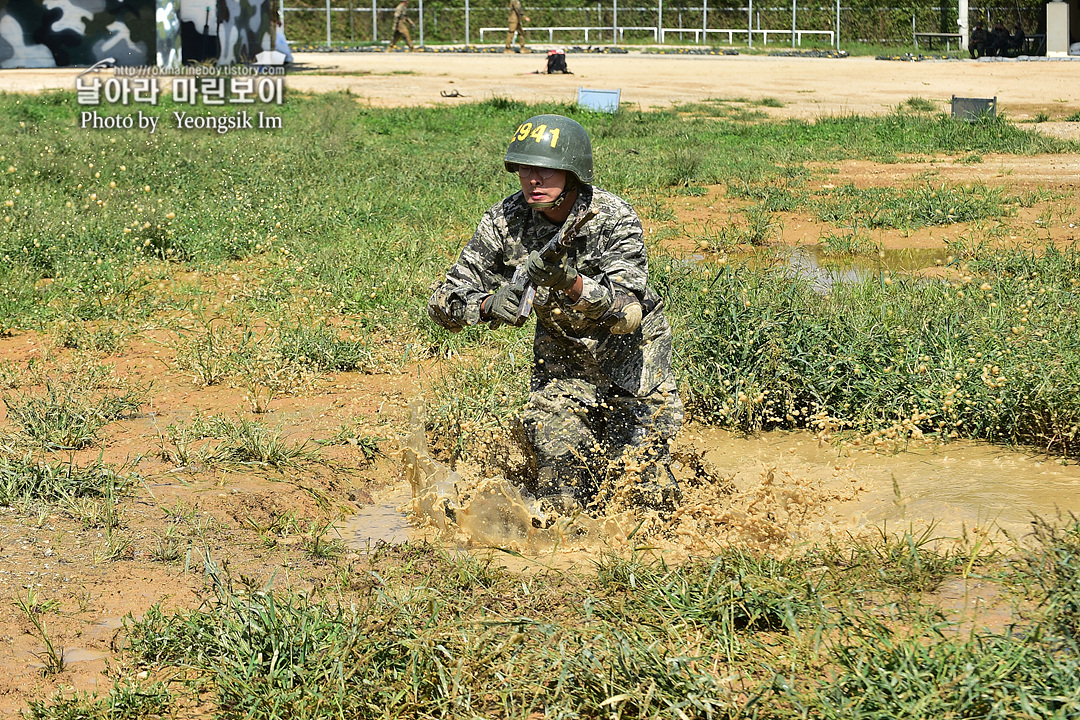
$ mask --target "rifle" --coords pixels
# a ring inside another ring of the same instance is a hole
[[[595,211],[583,208],[577,215],[567,219],[560,230],[540,252],[540,256],[548,263],[560,260],[565,257],[575,236],[584,225],[599,214]],[[526,263],[522,262],[515,270],[511,283],[515,287],[521,289],[521,298],[516,317],[517,325],[522,324],[531,314],[536,289],[535,284],[529,280],[526,269]],[[496,329],[504,323],[498,318],[493,318],[488,325],[492,329]]]

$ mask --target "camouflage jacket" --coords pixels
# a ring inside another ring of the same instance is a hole
[[[509,11],[508,24],[512,25],[516,23],[520,25],[524,19],[524,13],[521,5],[520,0],[511,0]]]
[[[584,206],[599,212],[573,241],[566,260],[584,277],[581,298],[575,303],[565,294],[538,287],[534,306],[537,322],[534,343],[533,388],[552,377],[579,377],[603,386],[613,384],[638,397],[648,394],[671,375],[672,334],[659,296],[647,285],[648,273],[647,256],[640,219],[628,203],[610,192],[583,185],[571,213],[575,214]],[[484,298],[512,279],[516,266],[526,261],[530,251],[542,249],[560,228],[529,207],[520,191],[487,210],[472,238],[429,300],[428,313],[434,322],[452,331],[480,323],[480,304]],[[615,335],[608,332],[610,312],[615,302],[633,297],[643,304],[644,315],[640,328],[629,334]]]
[[[401,2],[396,6],[393,21],[393,29],[395,32],[402,31],[407,31],[407,19],[406,14],[407,10],[407,6],[405,2]]]

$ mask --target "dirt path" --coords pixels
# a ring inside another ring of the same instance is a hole
[[[773,116],[806,118],[845,113],[872,114],[886,112],[913,95],[946,104],[952,96],[998,97],[1001,109],[1022,120],[1042,110],[1055,119],[1080,111],[1080,86],[1076,81],[1080,62],[963,62],[957,61],[891,62],[865,58],[823,59],[756,56],[624,55],[568,55],[568,64],[574,75],[532,75],[544,65],[544,55],[486,55],[409,53],[297,54],[297,62],[320,72],[318,78],[304,72],[289,77],[289,87],[300,91],[348,90],[379,106],[453,103],[501,96],[526,101],[574,101],[578,86],[622,89],[622,100],[644,109],[717,97],[777,98],[785,107],[768,110]],[[465,98],[444,99],[439,92],[456,88]]]
[[[863,57],[837,59],[749,56],[656,55],[634,52],[624,55],[570,54],[567,61],[573,76],[532,74],[544,66],[545,55],[539,50],[529,55],[430,53],[296,53],[297,68],[287,79],[288,88],[303,92],[348,91],[376,106],[436,105],[469,102],[499,96],[530,102],[573,102],[579,86],[622,90],[621,101],[645,109],[712,98],[776,98],[784,107],[766,109],[774,117],[816,118],[823,115],[884,113],[913,96],[930,99],[945,108],[952,96],[998,97],[1000,109],[1016,120],[1027,120],[1042,112],[1049,114],[1048,131],[1080,138],[1080,123],[1061,122],[1080,110],[1080,62],[960,61],[889,62]],[[36,92],[46,89],[73,89],[77,69],[0,71],[0,90]],[[440,93],[455,89],[461,96],[447,99]]]

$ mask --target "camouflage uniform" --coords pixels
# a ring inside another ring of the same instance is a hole
[[[0,0],[0,68],[88,66],[110,57],[121,66],[144,65],[155,60],[162,67],[181,65],[183,25],[190,26],[202,47],[207,47],[202,32],[207,16],[203,14],[204,5],[196,4],[182,14],[179,0]],[[270,0],[216,0],[211,35],[220,51],[217,64],[251,61],[259,52],[272,48]]]
[[[0,0],[0,68],[38,68],[94,65],[98,61],[112,56],[118,65],[145,65],[154,55],[156,46],[155,29],[156,0],[131,0],[107,3],[101,0],[18,0],[12,2]]]
[[[395,46],[398,40],[404,38],[411,52],[414,48],[408,28],[408,20],[405,14],[407,10],[407,3],[403,1],[397,5],[394,13],[393,26],[393,37],[387,49],[390,50]]]
[[[521,420],[537,457],[537,495],[550,495],[566,488],[584,505],[593,499],[609,462],[629,447],[645,451],[662,466],[668,459],[667,442],[682,425],[683,409],[670,368],[672,333],[662,309],[663,301],[647,284],[647,257],[640,221],[630,205],[612,193],[583,184],[570,215],[587,206],[598,212],[574,241],[566,260],[582,274],[583,285],[579,301],[573,302],[565,293],[538,286],[535,306],[536,324],[531,392]],[[516,266],[526,261],[530,251],[541,249],[560,229],[539,212],[530,209],[520,191],[487,210],[477,230],[429,301],[428,312],[434,322],[452,331],[481,322],[480,305],[484,298],[511,280]],[[638,330],[619,336],[608,331],[613,305],[631,298],[643,303],[645,313]]]
[[[506,39],[505,48],[508,52],[511,48],[512,42],[515,32],[517,32],[519,45],[522,52],[525,48],[525,42],[524,13],[521,5],[520,0],[511,0],[508,21],[508,31]]]

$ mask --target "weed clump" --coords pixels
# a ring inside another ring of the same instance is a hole
[[[1054,524],[1042,518],[1035,518],[1033,534],[1037,544],[1036,550],[1025,553],[1018,564],[1016,577],[1025,585],[1031,585],[1038,594],[1041,608],[1041,617],[1049,632],[1068,639],[1074,643],[1080,643],[1080,522],[1073,518],[1071,522],[1063,526]]]
[[[98,438],[98,433],[106,424],[125,417],[138,410],[145,401],[149,390],[145,388],[132,388],[120,395],[104,394],[95,397],[73,384],[47,380],[44,395],[22,394],[16,397],[3,396],[9,417],[21,426],[24,434],[29,438],[50,449],[77,450],[93,444]]]
[[[104,499],[111,501],[128,490],[132,482],[132,477],[119,474],[110,468],[95,464],[81,467],[71,463],[57,463],[39,462],[28,459],[14,459],[0,456],[0,505],[24,505],[37,501],[52,503],[73,501],[81,498]]]
[[[882,275],[831,287],[825,296],[780,268],[666,266],[658,283],[669,287],[670,316],[678,338],[674,348],[686,403],[703,420],[747,431],[788,427],[834,430],[842,426],[873,433],[872,441],[906,440],[933,433],[942,438],[966,437],[1037,446],[1067,454],[1080,453],[1080,349],[1076,344],[1080,289],[1072,282],[1080,264],[1080,250],[1048,247],[1040,252],[1013,249],[958,268],[948,283]]]
[[[279,432],[260,422],[239,417],[235,420],[219,415],[209,417],[197,416],[188,423],[171,424],[158,438],[161,456],[165,460],[181,466],[197,465],[202,463],[213,464],[262,465],[274,468],[286,467],[312,460],[316,455],[315,450],[309,449],[306,441],[298,443],[291,442]]]

